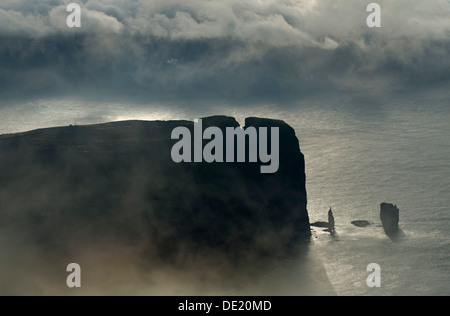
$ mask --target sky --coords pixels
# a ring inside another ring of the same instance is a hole
[[[24,0],[1,0],[0,6],[0,103],[44,97],[67,96],[103,97],[112,99],[137,97],[154,102],[191,102],[251,104],[274,102],[287,103],[320,95],[342,92],[376,98],[387,94],[450,86],[450,0],[414,0],[378,1],[382,10],[382,28],[369,28],[366,23],[368,1],[356,0],[129,0],[79,0],[82,9],[81,28],[68,28],[66,6],[73,1],[55,0],[34,1]]]

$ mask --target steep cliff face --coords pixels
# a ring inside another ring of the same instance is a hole
[[[111,240],[137,245],[151,255],[169,259],[184,249],[191,251],[214,249],[237,255],[251,251],[263,256],[288,249],[305,236],[310,235],[305,184],[305,163],[294,130],[284,122],[265,119],[247,118],[246,127],[278,127],[280,132],[280,163],[278,172],[271,174],[260,174],[261,163],[174,163],[171,157],[171,149],[177,141],[171,139],[171,133],[175,127],[185,126],[194,134],[194,123],[186,121],[150,122],[132,121],[89,126],[53,128],[18,134],[0,136],[0,227],[16,234],[11,234],[11,239],[28,240],[59,249],[102,240]],[[238,127],[236,120],[229,117],[213,117],[203,119],[203,127],[216,126],[225,131],[225,127]]]
[[[384,229],[387,233],[394,233],[398,231],[399,227],[399,210],[397,206],[392,204],[384,203],[383,202],[380,206],[380,218],[382,222]]]
[[[402,232],[399,227],[399,217],[400,219],[399,212],[400,214],[399,208],[395,205],[387,203],[382,203],[380,206],[380,217],[385,233],[394,241],[399,241],[401,236],[402,236]]]

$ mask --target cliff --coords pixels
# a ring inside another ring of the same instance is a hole
[[[396,205],[386,203],[382,203],[380,206],[380,218],[382,222],[383,227],[387,234],[388,233],[393,233],[397,232],[399,228],[398,223],[399,225],[399,210]]]
[[[395,205],[387,203],[382,203],[380,206],[380,217],[385,232],[390,239],[395,242],[399,241],[403,234],[402,230],[399,227],[400,212],[398,207]]]
[[[260,174],[261,163],[174,163],[171,158],[171,149],[177,141],[170,138],[173,128],[185,126],[193,133],[194,123],[189,121],[146,122],[142,121],[130,121],[88,126],[75,126],[45,129],[0,137],[0,229],[17,232],[12,239],[28,240],[64,251],[69,245],[73,247],[82,241],[83,245],[102,240],[142,245],[143,252],[169,260],[185,248],[192,252],[213,249],[223,251],[232,256],[251,251],[264,256],[289,250],[300,239],[310,234],[305,184],[305,164],[294,129],[282,121],[254,118],[247,118],[245,127],[278,127],[280,132],[280,163],[278,173]],[[222,129],[239,126],[235,119],[228,117],[211,117],[203,119],[203,127],[216,126]]]

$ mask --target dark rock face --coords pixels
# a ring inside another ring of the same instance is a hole
[[[113,239],[123,243],[140,244],[148,255],[170,258],[177,255],[182,248],[192,250],[219,249],[232,254],[239,254],[251,251],[264,255],[287,249],[310,232],[305,183],[305,163],[294,130],[284,122],[266,119],[248,118],[245,127],[280,127],[280,168],[275,174],[260,174],[261,163],[174,163],[171,158],[171,148],[178,141],[170,139],[174,127],[185,126],[193,132],[193,122],[185,121],[151,122],[131,121],[89,126],[55,128],[39,130],[26,133],[0,136],[0,226],[18,232],[17,238],[33,240],[45,245],[65,249],[66,245],[87,244],[91,241]],[[216,126],[222,129],[239,126],[235,119],[228,117],[203,118],[203,127]]]
[[[380,206],[380,216],[382,223],[384,229],[387,235],[391,237],[393,235],[398,234],[399,230],[399,210],[396,205],[386,203],[382,203]]]
[[[335,230],[335,220],[332,209],[330,207],[330,210],[328,212],[328,218],[329,228],[331,232],[334,232]]]

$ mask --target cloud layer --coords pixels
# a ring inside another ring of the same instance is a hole
[[[285,99],[297,99],[306,95],[334,91],[382,92],[390,89],[444,85],[450,82],[450,2],[446,0],[390,1],[379,1],[382,9],[382,29],[369,29],[366,24],[366,3],[359,0],[332,1],[320,0],[226,0],[216,1],[194,0],[155,0],[151,1],[97,0],[79,1],[82,8],[82,28],[72,30],[66,26],[66,7],[71,1],[53,0],[35,2],[4,0],[0,4],[0,87],[4,96],[28,96],[57,93],[89,93],[140,94],[152,99],[232,99],[236,100]]]

